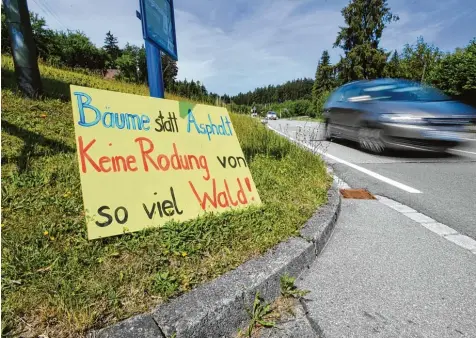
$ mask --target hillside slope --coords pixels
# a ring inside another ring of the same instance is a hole
[[[267,130],[258,122],[246,116],[231,114],[233,123],[263,202],[262,207],[215,216],[211,215],[180,224],[170,223],[160,228],[94,241],[87,241],[69,94],[69,83],[142,95],[148,95],[147,87],[105,80],[94,76],[40,66],[46,95],[40,100],[25,99],[15,89],[11,58],[2,57],[2,312],[2,336],[36,336],[43,334],[53,337],[82,337],[88,329],[102,327],[140,312],[222,274],[294,234],[321,204],[326,203],[327,193],[331,180],[321,159],[297,147]]]

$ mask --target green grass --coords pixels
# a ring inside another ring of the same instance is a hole
[[[208,215],[182,224],[170,223],[160,228],[93,241],[87,241],[70,103],[64,90],[71,83],[138,94],[147,94],[147,87],[100,79],[102,78],[40,66],[46,93],[40,100],[26,99],[17,92],[14,85],[11,58],[2,57],[2,315],[2,336],[25,336],[74,337],[83,336],[87,330],[102,327],[146,310],[224,273],[265,251],[286,238],[295,235],[314,210],[325,202],[331,181],[320,158],[314,156],[264,128],[258,121],[242,115],[230,114],[264,206],[216,216]]]

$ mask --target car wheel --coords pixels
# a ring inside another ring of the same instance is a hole
[[[358,139],[360,147],[365,150],[369,151],[373,153],[380,154],[385,151],[385,145],[382,139],[382,130],[374,128],[363,127],[359,129],[358,135]]]

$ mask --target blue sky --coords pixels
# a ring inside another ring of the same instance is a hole
[[[178,79],[199,80],[211,91],[221,94],[227,93],[232,95],[270,84],[278,84],[297,78],[314,76],[317,63],[323,50],[329,49],[332,63],[337,61],[341,50],[332,46],[340,26],[344,24],[340,10],[347,4],[348,0],[175,0],[175,14],[179,63]],[[439,2],[432,0],[388,0],[394,14],[399,15],[400,20],[386,28],[381,43],[382,48],[401,50],[405,43],[414,43],[418,36],[448,52],[465,45],[476,36],[476,2],[472,0],[450,0]],[[98,47],[103,44],[105,33],[109,30],[118,37],[121,47],[127,42],[139,45],[143,43],[140,24],[134,13],[138,8],[138,0],[28,0],[29,9],[45,17],[49,26],[55,29],[83,30]]]

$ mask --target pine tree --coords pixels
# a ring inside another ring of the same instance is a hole
[[[316,69],[315,78],[312,90],[312,104],[315,111],[317,112],[317,105],[319,94],[319,90],[318,81],[320,70],[321,65],[321,61],[319,61]]]
[[[117,58],[121,55],[121,51],[118,45],[118,41],[116,37],[109,31],[108,31],[105,38],[104,43],[103,49],[105,50],[109,58],[108,67],[112,68],[115,67],[115,63]]]
[[[312,99],[313,107],[315,112],[319,112],[320,108],[319,106],[320,98],[324,93],[329,92],[333,89],[335,85],[334,74],[334,67],[330,63],[330,59],[328,51],[324,50],[321,57],[316,70],[315,79],[312,90]]]
[[[352,0],[341,12],[347,25],[341,28],[333,47],[340,47],[344,50],[345,54],[346,63],[341,65],[341,78],[354,80],[361,79],[373,79],[381,76],[385,67],[387,54],[378,46],[384,29],[388,24],[399,19],[398,16],[392,14],[386,0]]]
[[[330,57],[328,51],[324,49],[316,71],[316,75],[313,88],[316,92],[316,94],[320,94],[324,91],[329,91],[334,87],[333,68],[334,68],[330,63]]]

